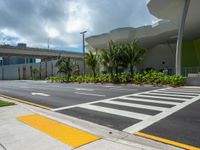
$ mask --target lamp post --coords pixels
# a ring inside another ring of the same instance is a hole
[[[85,55],[85,33],[88,31],[84,31],[79,33],[82,34],[82,38],[83,42],[82,40],[83,44],[83,72],[85,76],[85,57],[84,59]]]

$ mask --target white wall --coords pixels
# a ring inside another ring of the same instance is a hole
[[[151,49],[147,50],[144,60],[141,65],[140,65],[137,67],[141,69],[150,68],[155,68],[157,70],[169,68],[174,68],[175,64],[175,56],[176,44],[161,44],[156,46]],[[164,60],[165,64],[163,65],[162,63]]]
[[[42,78],[46,78],[46,68],[47,66],[47,77],[51,76],[60,75],[59,73],[58,75],[58,69],[55,65],[57,61],[55,60],[53,61],[48,61],[46,65],[45,62],[37,63],[23,64],[11,65],[0,66],[0,80],[18,80],[19,78],[19,73],[18,68],[20,68],[20,78],[21,80],[24,79],[24,74],[23,67],[25,67],[26,68],[25,73],[26,74],[25,79],[30,79],[30,67],[31,65],[33,70],[34,69],[40,70],[41,67],[41,76]],[[79,63],[80,72],[83,72],[83,66],[82,61],[77,61],[78,65]],[[40,74],[38,72],[36,75],[36,78],[40,78]],[[32,74],[32,78],[34,75],[35,74]]]

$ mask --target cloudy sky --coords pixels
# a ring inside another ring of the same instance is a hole
[[[43,47],[47,48],[47,42],[49,37],[50,41],[50,47],[57,49],[63,49],[77,51],[81,50],[82,43],[80,32],[84,30],[88,31],[87,36],[104,33],[109,31],[115,28],[122,27],[138,27],[138,26],[150,24],[157,19],[150,15],[146,6],[148,0],[0,0],[0,44],[8,44],[15,45],[19,42],[27,43],[28,46],[33,47]]]

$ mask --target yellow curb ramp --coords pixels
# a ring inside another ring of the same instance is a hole
[[[96,136],[86,132],[72,127],[58,122],[47,118],[36,114],[32,114],[32,115],[17,117],[17,119],[32,127],[37,129],[41,131],[70,146],[74,148],[76,148],[89,143],[100,139],[100,137]]]
[[[0,96],[1,96],[8,99],[15,100],[15,101],[23,103],[34,106],[45,109],[49,110],[53,109],[52,108],[45,106],[34,103],[30,102],[20,99],[12,97],[6,95],[0,94]]]
[[[181,143],[173,141],[166,139],[151,135],[140,132],[137,132],[133,134],[139,136],[150,139],[164,143],[178,147],[189,150],[200,150],[200,148],[196,147],[195,147]]]

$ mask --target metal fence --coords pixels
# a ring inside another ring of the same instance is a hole
[[[51,61],[38,63],[20,64],[16,65],[8,65],[0,66],[0,80],[19,80],[36,79],[44,79],[48,77],[57,75],[61,75],[62,74],[58,74],[58,69],[56,66],[56,64],[57,60],[53,60],[55,61]],[[79,71],[82,72],[83,72],[83,65],[82,61],[77,61],[77,65],[79,66]]]
[[[197,66],[193,67],[186,67],[182,68],[182,74],[183,76],[188,77],[188,74],[193,73],[200,73],[200,66]]]

